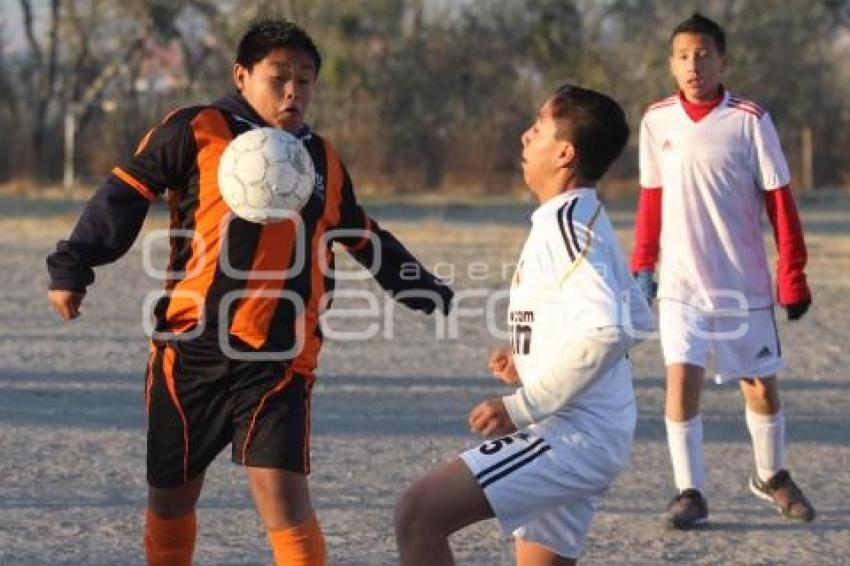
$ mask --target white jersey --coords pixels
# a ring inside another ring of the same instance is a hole
[[[658,296],[683,302],[704,310],[767,308],[773,305],[773,294],[761,228],[764,192],[789,185],[790,176],[773,123],[762,107],[727,91],[720,104],[697,123],[687,115],[678,94],[651,106],[643,118],[640,130],[640,183],[643,188],[663,188]]]
[[[622,328],[632,344],[631,327],[644,332],[652,331],[654,322],[645,300],[629,271],[610,221],[593,189],[583,188],[566,192],[544,203],[532,214],[532,228],[522,251],[511,287],[508,317],[515,363],[523,385],[514,395],[505,398],[506,406],[517,427],[539,422],[551,414],[576,418],[590,417],[604,428],[620,428],[630,436],[634,425],[634,397],[629,363],[622,348],[608,361],[601,359],[606,355],[587,350],[587,343],[606,349],[605,329]],[[584,389],[572,392],[564,402],[558,400],[588,368],[594,355],[600,360],[596,368],[609,368]]]

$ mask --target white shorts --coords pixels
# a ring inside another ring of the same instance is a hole
[[[662,299],[659,303],[659,329],[665,364],[687,363],[705,368],[713,355],[716,382],[721,383],[745,377],[764,377],[774,375],[784,367],[774,315],[773,308],[744,311],[702,311],[684,303]]]
[[[626,453],[616,461],[612,461],[610,446],[605,449],[577,429],[559,427],[559,434],[542,436],[538,427],[533,425],[509,436],[487,441],[461,454],[463,460],[479,482],[503,532],[543,546],[564,557],[578,559],[595,510],[613,481],[627,464],[631,441],[630,437],[619,438],[617,443],[623,445]]]

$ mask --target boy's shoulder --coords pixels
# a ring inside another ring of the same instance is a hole
[[[673,109],[679,102],[679,94],[674,94],[656,101],[648,105],[645,111],[645,115],[655,112]]]
[[[750,98],[735,92],[729,91],[726,100],[727,108],[745,113],[760,119],[767,113],[767,111],[764,106]]]
[[[678,115],[679,101],[679,95],[675,94],[654,102],[648,105],[645,110],[642,119],[643,124],[652,127],[662,126],[671,121],[676,121]]]
[[[205,130],[214,129],[217,122],[225,125],[226,121],[220,114],[218,110],[209,105],[192,105],[178,107],[165,114],[160,120],[148,133],[143,140],[144,145],[152,135],[160,144],[167,143],[182,143],[186,140],[197,136],[198,132]]]
[[[604,208],[594,190],[583,189],[578,191],[571,191],[565,194],[549,207],[539,220],[542,225],[550,235],[568,235],[584,231],[595,223],[599,216],[604,213]],[[536,218],[534,224],[539,224]]]
[[[159,123],[159,126],[177,127],[190,125],[193,120],[203,111],[212,108],[210,105],[195,104],[195,105],[180,106],[171,110],[163,116]]]

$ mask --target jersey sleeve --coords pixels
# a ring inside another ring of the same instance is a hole
[[[84,291],[95,279],[94,268],[117,260],[129,250],[139,233],[149,208],[149,203],[170,188],[179,188],[184,186],[195,161],[194,140],[190,128],[191,110],[179,110],[172,113],[143,137],[133,156],[114,168],[110,175],[85,206],[69,238],[58,243],[54,252],[48,256],[46,263],[50,277],[49,289]]]
[[[454,293],[451,288],[424,267],[393,234],[381,228],[377,222],[371,218],[357,201],[350,176],[343,166],[343,177],[342,196],[340,204],[339,236],[332,239],[343,245],[353,258],[372,272],[375,280],[399,302],[414,310],[420,310],[429,314],[436,310],[448,314]]]
[[[653,271],[658,260],[660,248],[660,239],[662,223],[662,189],[656,189],[640,188],[639,200],[634,229],[634,244],[630,264],[630,268],[633,273],[644,271]]]
[[[776,130],[769,114],[765,113],[761,117],[757,118],[753,132],[753,139],[751,156],[756,185],[762,190],[767,191],[778,189],[790,184],[790,173]]]
[[[134,188],[112,174],[86,204],[69,238],[58,243],[54,252],[49,255],[46,262],[50,278],[49,289],[58,290],[84,291],[95,280],[94,267],[115,261],[127,252],[139,234],[149,207],[149,201]]]
[[[519,428],[538,422],[568,406],[595,382],[613,368],[627,352],[632,343],[632,339],[626,329],[619,327],[604,327],[590,330],[579,340],[555,357],[539,377],[530,384],[521,386],[512,394],[502,398],[506,409],[513,423]]]
[[[656,142],[646,115],[641,122],[639,136],[639,181],[642,188],[650,189],[659,188],[663,186],[661,172],[658,162],[658,154]]]
[[[788,186],[765,193],[765,205],[768,217],[773,227],[778,254],[776,273],[777,295],[780,305],[785,306],[813,302],[804,271],[807,260],[807,250],[804,239],[802,225],[793,196]]]
[[[164,193],[167,189],[178,189],[185,186],[192,170],[196,168],[196,151],[190,118],[192,110],[185,109],[174,112],[165,117],[162,122],[147,133],[139,143],[134,155],[114,168],[111,173],[149,200],[153,200]]]

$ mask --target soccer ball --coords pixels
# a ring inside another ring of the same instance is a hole
[[[297,138],[284,130],[265,127],[250,130],[239,135],[230,142],[223,153],[218,167],[218,184],[221,195],[232,211],[239,217],[252,222],[263,224],[280,221],[290,218],[302,208],[312,193],[315,182],[315,172],[312,160],[304,144]]]

